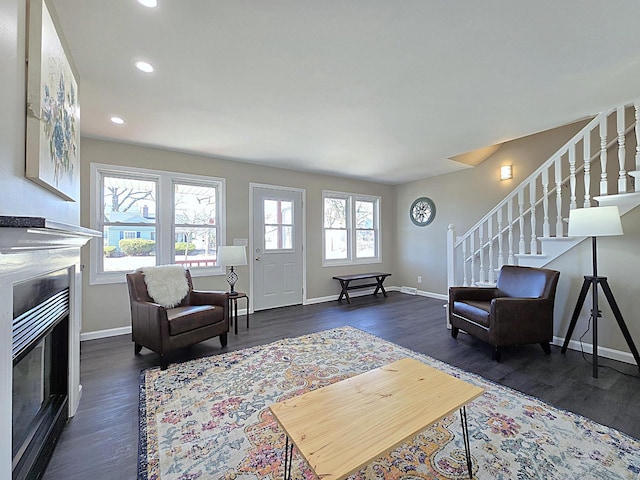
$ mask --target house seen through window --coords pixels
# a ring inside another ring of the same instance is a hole
[[[93,283],[105,283],[123,278],[115,273],[128,272],[140,267],[164,264],[181,264],[191,269],[219,269],[216,264],[216,251],[224,226],[223,208],[224,194],[224,180],[209,177],[191,176],[175,173],[92,164],[92,176],[95,202],[93,227],[103,232],[103,243],[97,248],[93,246],[92,279]]]

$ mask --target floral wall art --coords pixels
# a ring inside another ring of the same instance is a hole
[[[26,176],[37,183],[69,201],[77,201],[79,196],[80,178],[80,109],[78,97],[78,83],[71,59],[63,43],[63,38],[56,27],[52,13],[45,0],[30,0],[28,4],[29,11],[28,40],[26,166]]]

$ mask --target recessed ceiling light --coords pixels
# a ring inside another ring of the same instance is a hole
[[[142,61],[136,61],[135,64],[136,68],[145,73],[152,73],[154,70],[154,68],[150,63]]]
[[[116,116],[112,116],[110,119],[111,122],[115,124],[120,125],[124,124],[125,122],[123,118]]]
[[[139,3],[146,7],[153,8],[157,6],[157,0],[138,0]]]

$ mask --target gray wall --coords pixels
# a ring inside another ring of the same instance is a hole
[[[412,286],[429,293],[447,295],[446,248],[447,225],[454,224],[458,236],[464,233],[575,134],[586,122],[578,123],[508,142],[475,168],[396,186],[397,219],[397,274],[395,281],[401,285]],[[636,208],[622,218],[625,236],[598,239],[599,274],[610,277],[609,282],[636,345],[640,347],[640,320],[638,314],[638,296],[640,289],[635,273],[640,270],[640,209]],[[565,336],[583,279],[592,272],[591,259],[591,244],[587,240],[547,266],[561,272],[555,308],[555,336]],[[604,317],[599,324],[599,346],[630,352],[601,292],[600,301]],[[427,196],[435,201],[437,213],[434,222],[426,227],[417,227],[410,222],[408,212],[411,202],[420,196]],[[577,339],[587,328],[589,306],[585,304],[573,337]],[[498,175],[499,167],[504,164],[513,164],[514,180],[500,182]],[[585,343],[591,344],[591,333],[584,338]],[[417,283],[417,275],[422,275],[422,284]]]
[[[0,215],[41,216],[72,224],[79,224],[80,208],[78,202],[67,202],[25,178],[25,127],[26,117],[25,64],[26,14],[24,1],[12,0],[0,0],[0,57],[2,64],[0,71],[0,110],[1,114],[0,119]],[[80,86],[80,102],[82,98],[82,91]]]
[[[587,122],[579,122],[571,125],[507,142],[478,166],[470,169],[411,182],[396,187],[398,237],[397,241],[399,278],[403,285],[412,286],[424,291],[442,294],[447,294],[446,248],[447,226],[454,223],[456,232],[461,235],[470,228],[575,134]],[[432,199],[436,206],[436,216],[434,221],[426,227],[416,227],[409,219],[408,212],[410,204],[421,195]],[[513,165],[514,179],[504,181],[499,180],[499,167],[506,164]],[[422,284],[417,284],[417,275],[422,276]]]
[[[479,167],[393,187],[332,177],[293,172],[83,138],[81,147],[82,165],[82,218],[78,203],[65,201],[24,178],[25,76],[25,3],[18,0],[0,0],[0,57],[2,61],[0,72],[0,171],[0,215],[38,215],[73,224],[89,225],[89,161],[171,170],[179,169],[192,173],[226,177],[228,199],[227,238],[248,237],[248,182],[259,182],[307,189],[307,274],[308,299],[335,294],[339,291],[330,276],[340,273],[378,269],[393,273],[390,284],[416,286],[422,291],[446,294],[446,230],[449,223],[455,224],[458,231],[463,233],[573,134],[580,126],[571,126],[511,142],[503,146]],[[322,268],[320,253],[320,196],[322,188],[380,195],[382,199],[383,244],[383,264],[373,266]],[[601,274],[608,275],[614,293],[634,339],[640,343],[640,321],[638,317],[638,281],[631,273],[640,270],[640,211],[636,210],[623,217],[624,236],[599,240],[599,257]],[[129,317],[125,284],[89,286],[85,274],[83,317],[83,332],[128,326]],[[556,334],[564,336],[583,274],[591,272],[589,242],[582,244],[549,266],[562,271],[556,318]],[[436,219],[429,227],[416,228],[408,219],[408,207],[415,198],[424,195],[431,197],[437,205]],[[604,301],[601,325],[601,346],[628,351]],[[503,163],[513,163],[515,176],[513,181],[499,182],[496,169]],[[226,288],[221,277],[196,278],[198,288]],[[242,279],[238,288],[247,289],[248,272],[247,268],[238,270]],[[582,332],[586,327],[586,316],[583,312],[577,331]],[[88,247],[83,249],[83,264],[89,265]],[[417,285],[417,275],[422,275],[423,284]]]
[[[636,346],[640,350],[640,282],[636,275],[640,268],[640,206],[621,217],[624,232],[623,236],[597,238],[598,275],[608,277],[608,281],[619,308]],[[583,275],[592,275],[592,256],[591,241],[587,240],[557,259],[550,263],[548,267],[562,272],[558,290],[555,314],[556,336],[565,337],[583,280]],[[599,307],[603,315],[598,324],[598,346],[626,352],[630,351],[601,290],[599,297]],[[589,292],[572,339],[576,340],[587,330],[591,298]],[[591,331],[583,339],[584,343],[592,344]]]
[[[222,177],[226,179],[227,213],[227,242],[231,243],[234,238],[249,238],[249,183],[258,183],[306,189],[306,224],[307,300],[335,295],[340,291],[338,283],[331,277],[342,273],[356,273],[368,271],[387,271],[395,275],[395,203],[394,190],[392,186],[342,178],[298,172],[132,145],[123,144],[88,138],[83,138],[82,223],[88,226],[90,222],[90,162],[120,165]],[[324,189],[381,196],[382,263],[347,267],[322,267],[321,247],[322,209],[321,194]],[[125,284],[90,285],[86,274],[84,284],[83,333],[128,326],[130,324],[128,298]],[[223,290],[229,288],[223,276],[194,278],[195,287]],[[237,269],[240,279],[236,288],[249,292],[249,267],[241,267]],[[83,248],[83,262],[86,266],[91,261],[88,248]]]

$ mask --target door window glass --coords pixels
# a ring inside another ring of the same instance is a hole
[[[280,250],[293,250],[293,202],[288,200],[270,199],[264,199],[263,203],[264,219],[264,228],[265,250],[271,251]]]

